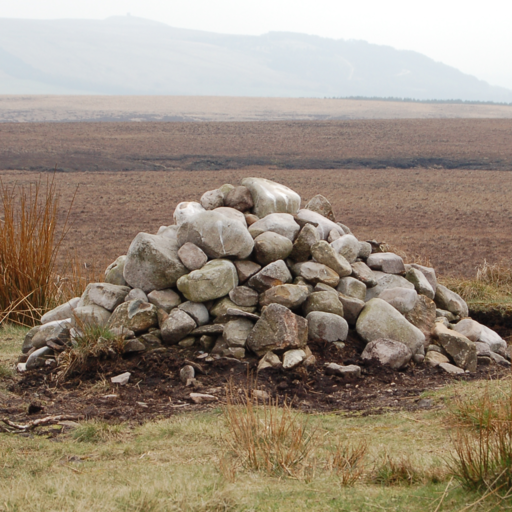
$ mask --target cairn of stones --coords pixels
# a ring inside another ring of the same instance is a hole
[[[28,332],[23,345],[20,372],[55,363],[55,356],[73,346],[84,325],[106,326],[115,335],[123,336],[125,353],[145,352],[173,345],[192,350],[205,362],[221,358],[241,359],[258,356],[258,371],[269,367],[287,370],[318,364],[308,345],[311,341],[335,344],[342,351],[349,334],[360,341],[362,360],[400,369],[409,364],[437,366],[450,373],[475,372],[477,365],[510,364],[506,343],[497,333],[468,317],[468,306],[460,296],[437,282],[434,269],[416,264],[405,264],[399,255],[385,251],[380,243],[358,240],[347,226],[336,221],[331,205],[325,197],[317,194],[301,209],[301,197],[288,187],[262,178],[244,178],[239,186],[227,184],[203,194],[199,202],[182,202],[175,208],[173,225],[160,227],[156,234],[138,233],[125,255],[121,256],[105,270],[105,282],[88,284],[84,294],[43,315],[40,325]],[[361,367],[354,365],[344,366],[323,361],[327,373],[360,377]]]

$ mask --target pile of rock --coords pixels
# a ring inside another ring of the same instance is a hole
[[[350,329],[365,345],[362,359],[401,368],[411,361],[438,366],[450,372],[474,371],[478,364],[507,363],[506,343],[493,331],[468,318],[468,307],[462,298],[437,282],[434,269],[418,265],[405,265],[400,255],[383,251],[379,243],[359,241],[348,227],[336,221],[330,203],[318,194],[301,209],[301,197],[289,188],[262,178],[245,178],[240,186],[226,185],[204,194],[199,202],[182,202],[175,208],[173,225],[160,227],[157,234],[138,233],[125,255],[120,257],[106,269],[104,283],[90,283],[81,297],[73,299],[44,315],[40,325],[28,333],[22,348],[28,359],[19,369],[32,369],[74,344],[82,325],[93,324],[108,326],[112,332],[125,336],[125,352],[142,352],[169,345],[197,348],[205,360],[221,357],[243,359],[249,352],[260,357],[259,368],[280,367],[287,369],[316,363],[307,341],[318,340],[343,346]],[[361,368],[330,363],[325,370],[332,373],[358,375]]]

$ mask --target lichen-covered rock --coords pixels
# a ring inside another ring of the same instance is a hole
[[[376,362],[383,366],[388,366],[396,370],[405,367],[410,361],[413,355],[409,347],[408,347],[403,343],[398,341],[387,339],[377,339],[367,344],[361,356],[364,361],[371,362]]]
[[[346,320],[342,317],[338,315],[330,313],[318,311],[312,311],[307,315],[306,319],[308,323],[308,336],[309,340],[314,340],[330,342],[345,341],[348,335],[348,325]]]
[[[299,233],[300,227],[295,221],[292,215],[284,213],[273,213],[275,214],[270,214],[254,223],[249,227],[249,231],[252,237],[256,239],[258,237],[262,234],[268,232],[272,232],[287,238],[291,242],[293,243]]]
[[[476,371],[477,365],[477,354],[475,344],[463,335],[451,329],[449,329],[440,323],[436,323],[434,330],[434,334],[442,347],[459,367],[472,372]]]
[[[272,304],[265,308],[260,319],[255,325],[247,339],[247,346],[258,355],[264,355],[267,351],[282,352],[289,349],[299,349],[305,347],[307,343],[308,335],[307,320],[293,313],[287,308],[279,304]]]
[[[192,271],[197,270],[203,267],[207,262],[208,258],[204,251],[194,244],[189,242],[182,245],[178,251],[178,255],[180,260],[187,269]]]
[[[222,259],[209,261],[204,267],[180,278],[177,283],[178,290],[190,301],[195,302],[205,302],[226,296],[230,291],[238,285],[238,275],[235,267],[231,261]]]
[[[293,246],[292,242],[287,238],[274,232],[268,231],[259,235],[254,241],[254,250],[257,261],[264,266],[278,260],[285,260],[291,253]]]
[[[352,273],[352,268],[349,262],[340,254],[327,242],[323,240],[311,247],[311,253],[316,262],[323,264],[335,271],[341,278],[348,276]]]
[[[297,262],[307,261],[311,256],[311,249],[316,243],[320,241],[320,236],[317,229],[312,224],[306,224],[301,230],[294,243],[290,257]]]
[[[349,263],[354,263],[358,256],[360,249],[360,243],[357,238],[352,235],[347,234],[332,242],[331,245],[335,251],[345,258]]]
[[[170,314],[165,318],[160,327],[163,343],[167,345],[175,345],[193,331],[196,327],[196,323],[186,312],[177,308],[172,310]]]
[[[365,284],[359,280],[349,276],[350,277],[342,277],[337,287],[337,291],[345,295],[356,298],[363,301],[365,300],[367,288]]]
[[[254,214],[261,218],[273,213],[288,213],[292,215],[296,214],[300,207],[301,199],[297,193],[285,186],[263,178],[250,177],[242,180],[241,184],[249,189],[253,200],[254,205],[253,210]]]
[[[343,317],[344,312],[343,307],[339,299],[337,294],[329,292],[314,292],[308,296],[302,307],[304,316],[308,316],[312,311],[319,311],[334,314]]]
[[[340,277],[335,271],[323,264],[312,261],[306,261],[308,262],[298,263],[293,266],[293,272],[297,275],[302,277],[307,281],[314,284],[323,283],[335,288],[339,283]]]
[[[241,215],[243,222],[236,217],[227,214],[220,208],[213,211],[203,211],[187,218],[179,226],[177,238],[180,247],[189,242],[194,244],[204,251],[209,258],[222,258],[228,256],[233,256],[242,259],[247,258],[253,250],[254,242],[245,224],[245,217],[236,210],[228,209]]]
[[[174,308],[181,304],[181,298],[175,291],[171,289],[165,290],[156,290],[148,294],[148,302],[155,305],[157,307],[163,309],[167,314]]]
[[[373,270],[378,270],[384,272],[388,274],[400,274],[405,273],[405,268],[404,263],[401,257],[393,253],[385,252],[383,253],[373,253],[368,257],[366,262],[369,267]]]
[[[408,346],[413,355],[418,354],[424,354],[424,347],[425,337],[423,333],[409,322],[392,306],[382,299],[375,298],[367,302],[356,323],[356,331],[366,343],[368,343],[377,339],[386,338],[401,342]]]
[[[87,286],[76,307],[81,307],[93,304],[100,306],[112,312],[118,305],[124,302],[125,298],[130,291],[130,287],[110,284],[108,283],[90,283]]]
[[[306,204],[305,209],[310,210],[319,214],[331,221],[335,223],[335,219],[331,204],[322,194],[317,194]]]
[[[178,257],[178,242],[172,238],[144,233],[139,233],[132,242],[127,254],[124,269],[124,277],[129,286],[142,289],[146,293],[157,290],[172,288],[180,277],[188,272]]]
[[[248,286],[256,290],[261,293],[274,286],[290,283],[292,280],[292,276],[288,268],[283,260],[278,260],[266,266],[248,280]]]
[[[287,284],[283,285],[279,285],[271,288],[262,293],[259,298],[260,307],[267,306],[273,303],[280,304],[290,309],[295,309],[302,305],[307,298],[309,293],[307,287],[291,284]]]
[[[468,317],[468,307],[465,301],[457,294],[446,287],[442,285],[438,284],[436,289],[435,302],[438,308],[449,311],[455,315],[458,315],[462,318]]]
[[[136,334],[142,333],[147,331],[152,327],[156,327],[158,324],[157,310],[156,306],[147,302],[143,302],[139,300],[134,300],[129,302],[125,302],[118,306],[114,311],[108,322],[108,327],[112,329],[124,327],[131,330]]]
[[[113,263],[109,265],[105,271],[105,282],[108,283],[121,286],[126,286],[127,284],[124,278],[124,267],[126,259],[126,255],[122,255],[117,258]]]

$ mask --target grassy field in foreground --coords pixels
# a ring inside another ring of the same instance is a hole
[[[270,471],[252,469],[242,449],[237,449],[224,410],[219,408],[203,413],[185,414],[140,425],[87,422],[56,436],[0,434],[0,511],[173,511],[330,511],[366,511],[370,510],[415,511],[510,510],[510,501],[495,500],[491,497],[479,502],[481,495],[467,491],[451,475],[447,464],[453,454],[453,419],[448,408],[454,396],[469,398],[490,387],[493,394],[510,390],[510,382],[502,382],[458,384],[426,394],[434,403],[432,410],[416,412],[397,412],[367,417],[332,414],[290,416],[292,423],[306,428],[303,440],[312,435],[306,451],[291,464],[289,473],[280,468]],[[23,334],[19,329],[0,331],[0,353],[4,365],[12,365]],[[350,449],[361,445],[366,442],[367,452],[352,468],[340,463],[340,455],[350,456]],[[0,397],[7,392],[4,384],[9,376],[0,377]],[[356,477],[354,485],[342,485],[348,474]],[[259,415],[261,425],[265,426],[264,417]],[[243,415],[243,407],[234,409]]]

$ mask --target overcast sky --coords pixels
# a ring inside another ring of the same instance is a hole
[[[492,83],[512,89],[512,2],[508,0],[258,0],[17,0],[0,0],[0,17],[7,18],[55,19],[68,18],[103,19],[110,16],[127,14],[163,22],[175,27],[195,29],[222,33],[258,35],[273,31],[290,31],[317,35],[338,39],[360,39],[373,43],[389,45],[399,49],[414,50]]]

